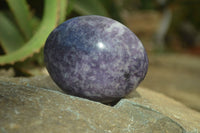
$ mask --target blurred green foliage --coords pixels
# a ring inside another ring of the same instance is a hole
[[[65,17],[66,4],[67,4],[65,0],[59,0],[51,1],[47,0],[45,1],[44,14],[42,20],[38,20],[34,15],[32,15],[27,3],[25,0],[7,0],[10,10],[10,12],[6,11],[1,11],[0,18],[0,27],[1,25],[0,32],[0,38],[1,46],[4,51],[5,54],[0,56],[0,63],[1,65],[6,64],[12,64],[19,61],[22,61],[31,56],[35,53],[40,51],[47,37],[54,27],[63,21]],[[39,21],[40,21],[40,23],[38,27],[37,26],[37,30],[34,34],[33,25]],[[7,12],[11,15],[12,19],[11,19],[7,16]]]
[[[161,4],[157,1],[143,0],[100,0],[33,0],[0,0],[0,66],[4,66],[8,64],[18,70],[24,69],[28,66],[44,66],[43,61],[43,53],[42,49],[47,38],[49,34],[54,28],[65,20],[79,15],[100,15],[110,17],[124,23],[120,15],[121,12],[125,7],[127,11],[144,10],[154,10],[162,12],[163,9],[168,8],[172,9],[173,15],[173,19],[169,30],[169,34],[174,34],[180,35],[179,30],[177,30],[183,22],[188,22],[193,24],[194,28],[199,31],[200,27],[200,9],[199,11],[200,4],[200,0],[166,0],[165,4]]]
[[[115,0],[43,0],[45,1],[37,0],[32,1],[30,0],[10,0],[4,1],[1,0],[0,3],[2,6],[0,10],[0,65],[3,66],[8,65],[15,68],[18,74],[20,70],[23,74],[21,75],[29,75],[28,69],[36,65],[43,65],[43,51],[42,49],[47,38],[49,34],[54,28],[65,20],[66,20],[66,15],[73,17],[79,15],[88,15],[93,14],[111,17],[120,21],[121,20],[117,6],[112,2]]]
[[[120,8],[116,2],[116,0],[69,0],[68,14],[72,15],[73,17],[73,14],[78,15],[99,15],[113,18],[114,19],[122,22],[122,20],[120,16]]]
[[[200,1],[198,0],[175,0],[170,3],[170,7],[172,11],[173,15],[172,21],[170,26],[169,31],[167,36],[168,42],[167,41],[168,47],[170,47],[172,50],[175,46],[176,48],[174,49],[183,49],[194,48],[198,46],[199,45],[198,38],[199,34],[200,36]]]
[[[177,18],[173,18],[175,19],[173,20],[180,21],[175,23],[179,23],[181,21],[190,21],[196,28],[200,29],[200,1],[198,0],[175,0],[171,3],[172,9]],[[178,19],[180,20],[177,20]]]

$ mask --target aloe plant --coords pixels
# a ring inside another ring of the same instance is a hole
[[[36,20],[35,16],[32,15],[26,0],[7,0],[7,2],[11,11],[15,21],[13,21],[7,16],[7,12],[0,12],[0,42],[5,54],[0,56],[0,65],[11,64],[13,64],[20,61],[23,61],[29,57],[33,56],[33,54],[39,52],[40,50],[43,46],[47,37],[52,30],[59,24],[64,21],[66,13],[67,4],[67,0],[45,0],[44,7],[44,14],[37,31],[34,34],[34,31],[32,25],[35,21]]]
[[[0,56],[0,66],[7,66],[8,63],[10,67],[11,65],[17,73],[21,73],[18,75],[27,75],[25,76],[35,75],[35,71],[34,73],[31,72],[34,67],[43,66],[43,53],[42,49],[47,38],[50,33],[57,25],[61,23],[66,19],[66,15],[68,15],[73,11],[81,15],[89,15],[93,14],[105,16],[114,18],[111,12],[110,5],[112,5],[112,12],[115,8],[115,14],[119,14],[115,7],[116,5],[112,2],[115,0],[53,0],[44,0],[44,8],[43,15],[41,19],[36,16],[30,9],[30,6],[26,0],[6,0],[8,6],[10,11],[5,11],[0,10],[0,46],[3,50],[4,54]],[[40,65],[33,65],[35,61]]]

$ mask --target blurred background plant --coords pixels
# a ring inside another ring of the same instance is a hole
[[[142,84],[142,86],[161,92],[182,102],[191,107],[200,111],[200,105],[198,101],[200,100],[200,62],[199,58],[200,52],[200,0],[134,0],[0,0],[0,76],[31,76],[47,74],[43,60],[43,46],[50,32],[58,25],[67,19],[81,15],[88,15],[93,14],[105,16],[115,19],[123,23],[133,31],[142,41],[148,53],[150,62],[149,71],[146,78]],[[196,56],[187,56],[192,54]]]
[[[1,9],[0,10],[0,65],[4,68],[14,68],[16,76],[28,76],[37,74],[37,69],[33,69],[37,66],[44,66],[43,61],[42,48],[48,35],[55,27],[66,19],[80,15],[84,15],[95,14],[110,17],[124,23],[140,37],[146,46],[147,51],[162,51],[171,50],[179,51],[191,49],[196,52],[200,52],[196,48],[200,46],[199,42],[200,38],[199,28],[200,18],[199,6],[200,2],[197,0],[158,0],[154,1],[144,0],[86,0],[57,0],[53,1],[49,0],[0,0]]]
[[[0,39],[1,45],[0,54],[1,52],[0,60],[0,64],[4,67],[8,68],[12,67],[15,72],[15,76],[27,76],[32,74],[29,71],[35,66],[38,65],[38,66],[43,64],[42,53],[42,48],[47,37],[52,30],[59,24],[65,20],[67,3],[66,4],[66,0],[58,0],[52,1],[48,0],[42,1],[37,1],[15,0],[9,0],[5,1],[1,1],[2,7],[0,13]]]
[[[46,39],[50,32],[59,24],[68,18],[73,17],[79,15],[84,15],[95,14],[114,18],[120,21],[122,21],[117,7],[112,0],[106,1],[108,0],[69,0],[71,1],[63,0],[54,0],[56,1],[48,0],[33,0],[35,1],[27,0],[1,0],[0,3],[1,6],[0,11],[0,62],[1,68],[13,68],[14,70],[15,76],[27,76],[36,75],[41,72],[39,68],[44,66],[43,61],[43,47]]]

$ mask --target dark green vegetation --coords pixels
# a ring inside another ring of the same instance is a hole
[[[126,24],[126,20],[122,20],[125,11],[129,13],[154,11],[161,14],[162,18],[164,18],[164,11],[167,10],[171,11],[171,20],[169,20],[169,26],[160,39],[164,42],[164,48],[168,48],[175,51],[184,49],[189,50],[190,53],[200,53],[200,45],[199,40],[200,32],[200,9],[199,11],[200,4],[200,0],[167,0],[163,3],[159,3],[159,1],[139,0],[90,0],[0,0],[0,68],[14,68],[17,76],[24,76],[33,75],[29,72],[30,68],[34,68],[44,66],[42,50],[47,37],[52,30],[59,24],[68,19],[76,16],[93,14],[110,17]],[[158,50],[160,48],[155,44],[160,42],[158,41],[154,43]],[[129,22],[136,26],[137,26],[136,22]],[[142,39],[142,36],[138,36]],[[129,18],[133,16],[130,15]]]
[[[46,0],[42,1],[36,0],[37,1],[25,0],[8,0],[6,1],[0,1],[2,6],[0,12],[0,65],[7,68],[12,67],[19,73],[24,73],[20,76],[27,76],[31,74],[27,71],[29,67],[39,66],[43,65],[43,59],[42,50],[47,37],[54,28],[65,20],[66,20],[66,16],[73,17],[79,15],[97,14],[104,16],[112,17],[120,20],[119,14],[116,6],[110,1],[102,0],[104,1],[96,0],[83,0],[85,1],[77,0],[58,0],[52,1]],[[114,13],[111,11],[113,10],[117,11]],[[109,7],[112,6],[112,8]]]

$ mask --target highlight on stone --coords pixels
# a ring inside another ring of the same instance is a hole
[[[73,18],[66,21],[53,30],[46,41],[44,49],[44,59],[48,72],[57,85],[68,94],[85,98],[96,101],[103,102],[103,103],[110,102],[121,99],[137,87],[144,78],[148,69],[148,59],[147,54],[141,42],[134,33],[118,21],[105,17],[93,15],[83,16]]]

